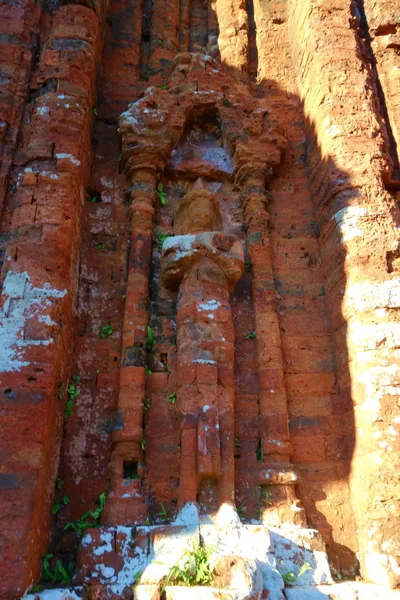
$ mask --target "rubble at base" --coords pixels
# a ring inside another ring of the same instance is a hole
[[[317,530],[291,526],[270,530],[260,524],[242,524],[234,508],[224,504],[215,516],[200,517],[196,505],[188,504],[181,511],[171,525],[127,527],[103,527],[86,531],[79,548],[75,581],[80,585],[73,590],[47,590],[41,593],[25,595],[25,600],[74,600],[78,598],[102,600],[132,599],[139,600],[204,600],[315,600],[326,598],[334,600],[388,600],[400,598],[400,593],[372,584],[357,582],[333,583],[324,544]],[[201,543],[214,550],[210,561],[211,568],[218,573],[218,586],[165,586],[165,581],[172,567],[178,563],[186,551],[196,548]]]

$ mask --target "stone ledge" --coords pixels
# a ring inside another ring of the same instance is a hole
[[[391,590],[382,586],[368,583],[348,581],[331,585],[317,586],[305,586],[293,588],[285,588],[285,595],[288,600],[322,600],[326,599],[335,600],[400,600],[400,591]]]

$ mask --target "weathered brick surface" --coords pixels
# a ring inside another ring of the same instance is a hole
[[[400,96],[400,84],[399,79],[396,75],[400,66],[399,52],[400,42],[400,12],[397,3],[393,1],[380,3],[375,0],[367,0],[358,7],[361,15],[356,12],[356,16],[360,19],[360,25],[364,27],[363,40],[360,44],[372,56],[371,75],[371,84],[379,101],[380,106],[378,112],[379,116],[384,122],[384,133],[386,140],[386,152],[390,154],[389,163],[385,178],[391,188],[399,189],[400,185],[399,153],[400,139],[400,118],[399,114]]]
[[[96,61],[99,54],[99,30],[96,16],[90,9],[76,5],[57,10],[40,58],[35,79],[41,86],[50,80],[55,81],[53,91],[43,91],[26,106],[20,145],[15,156],[19,174],[15,192],[5,212],[5,224],[10,208],[14,208],[2,274],[3,281],[1,327],[3,348],[0,375],[2,386],[2,426],[4,482],[1,489],[2,563],[2,595],[13,598],[21,594],[40,573],[40,558],[48,544],[49,510],[52,500],[61,436],[67,360],[70,355],[72,315],[76,288],[76,271],[77,253],[80,237],[80,218],[90,156],[91,107],[95,96]],[[81,50],[82,35],[86,39]],[[14,521],[12,529],[7,524]]]
[[[242,518],[261,518],[270,525],[308,522],[322,533],[335,569],[355,574],[358,555],[364,577],[397,585],[399,507],[396,491],[398,417],[396,410],[398,383],[398,210],[394,200],[399,178],[396,144],[399,140],[398,23],[396,2],[326,0],[247,2],[91,0],[33,3],[21,0],[1,5],[0,191],[0,256],[4,256],[0,321],[1,436],[0,513],[1,596],[17,598],[39,574],[41,557],[47,548],[51,505],[62,437],[57,500],[70,499],[55,516],[51,548],[67,567],[79,544],[78,536],[63,527],[93,509],[100,494],[109,491],[101,522],[110,527],[167,521],[185,500],[198,500],[206,512],[234,496]],[[94,567],[88,578],[93,599],[117,597],[104,573],[124,569],[114,539],[102,562],[81,545],[79,562]],[[64,422],[62,416],[68,383],[80,389]],[[180,247],[176,240],[203,232],[211,238]],[[233,238],[243,250],[239,263],[229,255]],[[178,236],[163,249],[163,236]],[[143,587],[144,598],[159,593]],[[131,599],[130,586],[120,592]],[[200,304],[212,307],[203,315]]]
[[[32,0],[9,2],[4,2],[0,8],[0,29],[1,39],[0,64],[2,84],[0,103],[0,157],[1,161],[0,174],[0,215],[3,207],[11,167],[24,107],[27,97],[32,64],[36,59],[36,54],[39,42],[39,26],[41,11],[38,5]]]
[[[293,54],[297,57],[297,71],[307,119],[311,185],[315,201],[320,237],[322,267],[326,275],[326,286],[334,352],[338,371],[337,394],[333,407],[336,418],[329,421],[329,435],[325,434],[325,452],[340,464],[352,462],[349,488],[356,522],[362,573],[369,579],[396,585],[397,579],[395,563],[398,559],[398,502],[390,491],[394,485],[393,470],[400,457],[394,444],[398,377],[394,347],[398,325],[395,311],[398,282],[395,261],[389,265],[399,242],[396,226],[398,211],[393,199],[383,186],[382,175],[388,168],[390,158],[385,154],[376,92],[360,59],[360,32],[349,26],[349,6],[339,0],[333,4],[307,2],[292,9]],[[330,60],[333,47],[336,54],[335,65]],[[377,12],[370,15],[376,28]]]

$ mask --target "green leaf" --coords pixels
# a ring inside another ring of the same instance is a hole
[[[113,332],[113,330],[111,326],[109,325],[103,325],[100,332],[100,338],[105,339],[109,337]]]
[[[160,503],[161,509],[161,511],[156,515],[162,519],[168,519],[168,515],[167,511],[165,507],[162,503]]]
[[[307,571],[312,569],[311,565],[307,562],[304,562],[301,567],[299,571],[298,576],[299,577]]]
[[[186,550],[177,562],[170,570],[165,580],[161,591],[164,591],[167,585],[184,585],[188,586],[201,585],[209,585],[212,580],[212,574],[210,564],[210,559],[213,552],[212,548],[204,546],[204,544],[195,545],[191,550]]]
[[[72,529],[79,533],[81,536],[85,529],[99,526],[101,514],[104,508],[106,500],[106,494],[102,493],[97,501],[98,505],[94,510],[88,511],[81,516],[76,522],[70,522],[65,525],[64,530]]]
[[[106,501],[106,494],[104,491],[99,497],[99,507],[101,512],[103,511]]]
[[[162,183],[159,183],[157,187],[157,194],[160,201],[160,203],[162,206],[166,205],[166,194],[164,190],[163,185]]]
[[[66,585],[70,583],[71,583],[71,577],[63,566],[60,560],[57,560],[55,564],[55,568],[54,573],[55,581],[57,581]]]
[[[63,508],[63,504],[57,502],[53,505],[51,513],[54,515],[55,515]]]
[[[68,398],[66,402],[65,408],[64,411],[64,419],[66,420],[72,415],[73,411],[74,403],[72,398]]]
[[[152,352],[154,347],[154,343],[155,343],[153,331],[151,327],[152,326],[147,326],[147,339],[146,346],[148,350],[148,351]]]
[[[251,331],[247,333],[244,339],[247,340],[251,339],[255,339],[256,337],[256,333],[253,331]]]
[[[297,578],[294,572],[292,571],[287,571],[286,573],[282,574],[282,577],[286,584],[287,583],[296,583],[297,579]]]
[[[98,113],[97,108],[93,108],[93,114],[97,117],[98,117]]]
[[[173,234],[158,233],[156,236],[158,242],[160,253],[162,250],[162,248],[165,240],[170,237],[173,237]]]
[[[177,400],[177,396],[176,392],[172,393],[171,393],[168,397],[170,401],[171,404],[175,404]]]
[[[78,387],[72,384],[69,384],[67,392],[68,392],[69,400],[72,400],[79,396],[80,392],[80,387]]]
[[[42,577],[44,581],[53,581],[53,574],[50,568],[50,559],[53,558],[53,554],[49,553],[43,557],[42,562]]]
[[[139,570],[133,575],[134,579],[134,586],[139,584],[140,582],[141,577],[143,574],[143,570]]]

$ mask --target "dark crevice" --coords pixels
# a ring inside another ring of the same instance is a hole
[[[45,81],[40,87],[31,89],[29,90],[28,99],[28,104],[32,103],[39,97],[43,95],[57,91],[58,80],[53,78],[52,78]]]
[[[396,140],[392,129],[384,92],[380,81],[376,58],[371,45],[371,37],[367,18],[364,6],[364,0],[353,0],[352,9],[357,25],[357,29],[363,57],[366,58],[370,66],[370,72],[373,88],[375,92],[381,123],[382,124],[384,137],[387,143],[387,150],[392,166],[391,172],[383,175],[383,182],[387,189],[400,189],[400,167],[399,158]]]
[[[207,47],[208,39],[208,3],[204,0],[191,0],[190,5],[190,31],[189,52],[205,52]]]
[[[256,35],[256,25],[254,15],[254,5],[253,0],[246,0],[246,9],[248,16],[248,33],[249,63],[249,75],[252,80],[256,80],[258,71],[258,53]]]
[[[139,76],[143,80],[147,80],[149,75],[149,63],[151,48],[151,32],[153,9],[153,0],[143,0],[142,25],[140,51]]]

